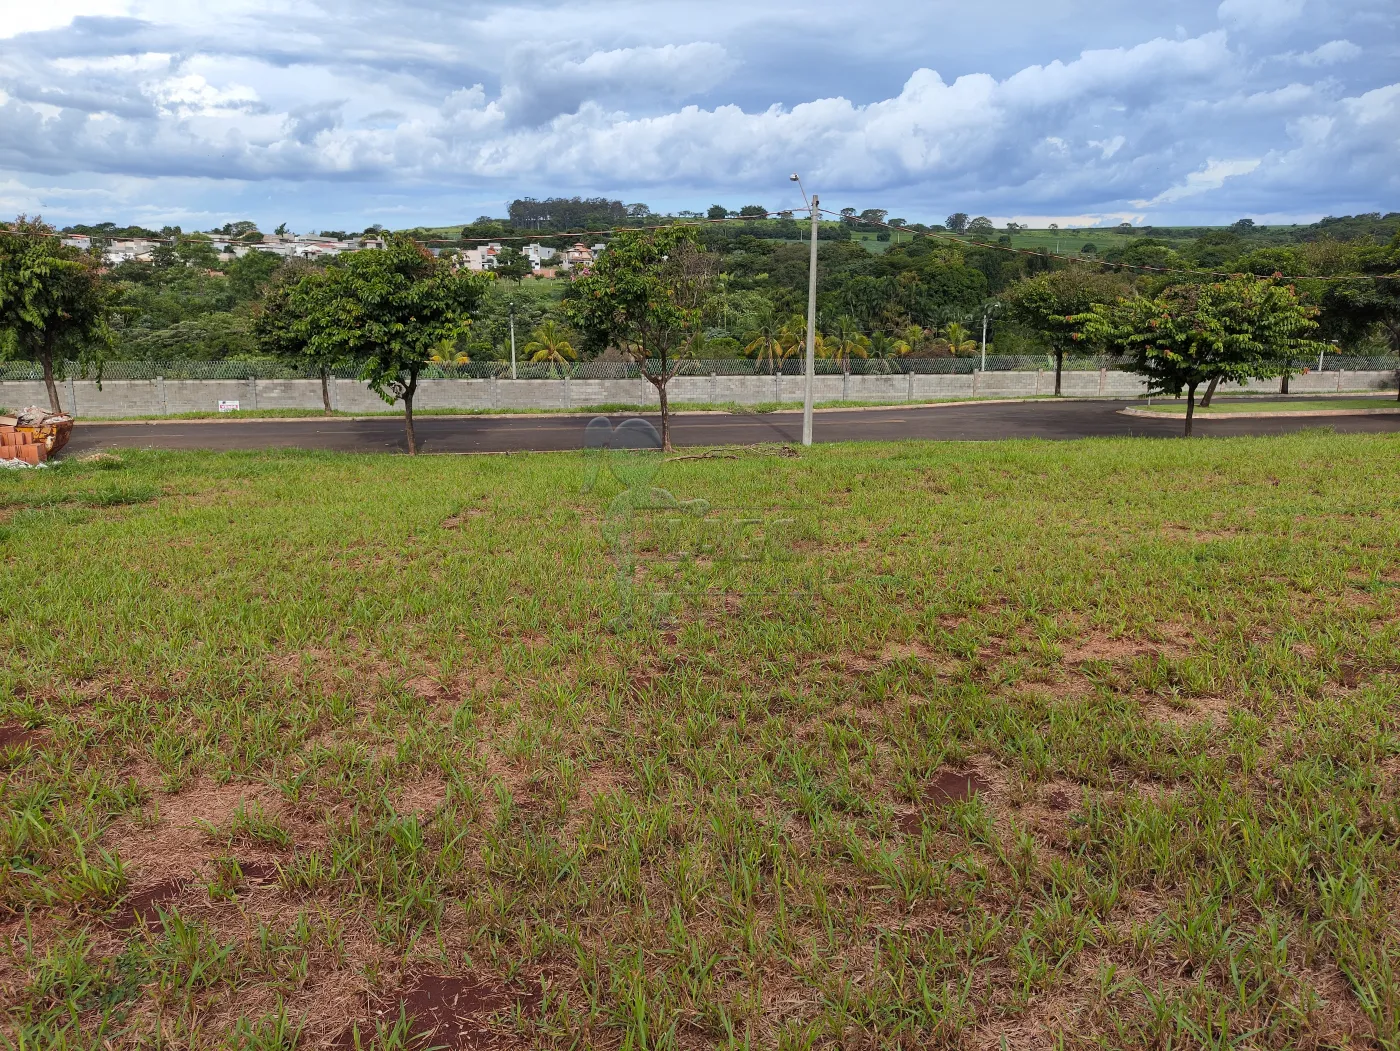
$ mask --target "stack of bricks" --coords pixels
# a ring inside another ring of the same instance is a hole
[[[38,465],[47,459],[47,446],[41,441],[37,443],[31,431],[21,429],[10,423],[0,422],[0,461],[9,460],[17,460],[30,465]]]

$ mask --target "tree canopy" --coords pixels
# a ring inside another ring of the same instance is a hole
[[[1245,275],[1225,282],[1171,285],[1155,296],[1141,296],[1095,305],[1089,312],[1066,321],[1082,325],[1084,334],[1124,361],[1124,368],[1147,378],[1150,393],[1177,395],[1187,391],[1186,435],[1191,435],[1197,387],[1214,379],[1237,381],[1280,375],[1292,359],[1317,353],[1323,346],[1307,337],[1316,329],[1315,310],[1300,302],[1293,287]]]
[[[52,411],[62,411],[55,382],[57,370],[68,357],[87,362],[99,361],[110,338],[108,324],[110,297],[100,280],[98,260],[62,243],[53,227],[36,218],[19,217],[11,224],[0,226],[0,332],[5,339],[0,351],[40,361]]]

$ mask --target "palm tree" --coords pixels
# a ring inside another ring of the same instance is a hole
[[[842,316],[836,320],[834,335],[829,339],[823,341],[824,356],[829,356],[841,364],[844,372],[849,372],[852,357],[868,358],[870,342],[860,331],[859,326],[855,319],[849,316]]]
[[[780,361],[784,361],[789,357],[800,352],[805,346],[807,326],[805,318],[799,314],[793,314],[781,326],[779,332],[779,341]],[[820,341],[821,337],[818,332],[814,340]]]
[[[898,349],[901,341],[895,339],[882,332],[876,331],[869,338],[869,351],[872,357],[881,358],[887,358],[901,354]]]
[[[958,322],[949,322],[943,330],[942,335],[947,342],[951,353],[954,357],[961,353],[972,353],[976,351],[978,345],[975,339],[971,338],[971,333]]]
[[[531,332],[530,341],[524,345],[524,352],[530,361],[561,364],[577,359],[577,352],[569,340],[567,331],[556,322],[551,320],[544,322]]]
[[[745,355],[754,355],[758,368],[767,359],[770,373],[774,372],[775,364],[787,355],[783,347],[784,327],[771,309],[764,309],[758,316],[754,328],[744,334],[744,338],[748,341],[744,348]]]

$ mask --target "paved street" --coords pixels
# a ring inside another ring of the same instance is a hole
[[[1010,438],[1073,439],[1100,436],[1178,437],[1183,426],[1180,420],[1159,420],[1123,415],[1117,410],[1136,402],[1034,402],[826,411],[816,413],[815,436],[821,442],[910,439],[983,441]],[[292,447],[361,452],[403,451],[406,447],[400,418],[380,417],[361,421],[346,418],[211,422],[191,421],[89,425],[79,422],[69,446],[71,453],[121,447],[224,450]],[[523,415],[510,417],[424,416],[416,420],[417,435],[424,451],[457,453],[579,449],[590,415],[552,416]],[[676,445],[798,443],[801,433],[800,411],[763,414],[708,413],[673,417],[673,440]],[[1279,434],[1323,425],[1344,433],[1400,432],[1400,415],[1216,420],[1197,418],[1199,436]]]

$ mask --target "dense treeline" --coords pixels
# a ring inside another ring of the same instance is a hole
[[[1319,337],[1357,354],[1381,354],[1400,350],[1393,281],[1329,282],[1317,279],[1347,275],[1380,275],[1400,269],[1400,214],[1331,217],[1307,227],[1261,228],[1244,221],[1226,229],[1066,231],[1079,258],[1071,262],[1046,250],[1008,250],[1009,234],[955,239],[943,227],[929,228],[893,220],[895,242],[872,242],[889,231],[882,211],[852,214],[820,225],[818,327],[824,343],[852,356],[968,354],[979,349],[982,318],[988,315],[991,349],[1002,354],[1065,353],[1064,344],[1025,302],[1039,276],[1071,269],[1100,274],[1121,294],[1153,295],[1174,282],[1207,278],[1126,268],[1296,275],[1299,297],[1318,311]],[[204,235],[184,235],[175,227],[156,232],[106,223],[68,229],[105,240],[123,236],[165,236],[150,262],[124,262],[103,272],[110,302],[106,356],[127,359],[217,359],[261,356],[254,325],[268,286],[294,280],[312,264],[254,251],[222,262]],[[731,214],[716,205],[709,214],[734,220],[699,227],[698,242],[717,261],[718,277],[703,309],[707,356],[782,357],[796,352],[805,330],[809,224],[752,205]],[[451,350],[455,359],[504,359],[509,353],[512,314],[520,347],[544,323],[567,324],[563,301],[568,280],[495,280],[482,297],[470,327]],[[516,201],[508,223],[483,217],[475,226],[492,225],[503,236],[514,224],[547,215],[569,223],[608,219],[636,226],[665,222],[643,205],[596,199]],[[562,248],[573,241],[567,232],[539,232],[540,241]],[[228,224],[225,236],[250,236],[254,223]],[[438,243],[449,257],[468,226]],[[1078,240],[1098,236],[1104,249],[1082,252]]]

